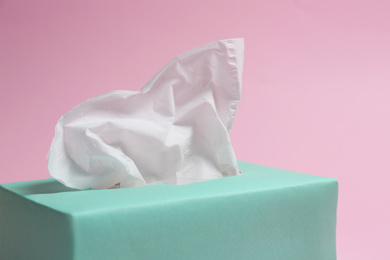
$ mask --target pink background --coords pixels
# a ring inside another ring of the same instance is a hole
[[[243,82],[243,95],[231,137],[238,159],[245,161],[312,174],[338,178],[340,184],[337,237],[338,259],[390,259],[389,243],[390,239],[390,194],[389,189],[390,161],[389,157],[390,137],[390,1],[318,1],[314,0],[266,1],[245,0],[237,1],[216,0],[206,1],[66,1],[38,0],[34,1],[0,0],[0,119],[0,183],[37,179],[49,177],[45,158],[54,133],[54,126],[61,115],[88,98],[116,89],[139,90],[153,74],[175,56],[189,49],[218,39],[244,37],[246,41],[246,51]]]

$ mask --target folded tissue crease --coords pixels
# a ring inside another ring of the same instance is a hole
[[[47,157],[49,173],[66,186],[78,189],[106,189],[114,186],[131,187],[160,183],[173,184],[183,184],[214,179],[239,174],[236,158],[230,141],[229,135],[241,96],[241,81],[244,53],[244,39],[228,39],[210,43],[185,52],[168,63],[139,91],[118,90],[94,97],[80,104],[60,118],[55,129],[55,134]]]

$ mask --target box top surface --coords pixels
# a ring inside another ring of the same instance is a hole
[[[169,203],[182,202],[186,200],[205,199],[223,196],[227,197],[242,194],[246,194],[254,192],[267,192],[275,190],[307,185],[312,185],[338,182],[334,179],[316,176],[289,171],[243,162],[239,162],[239,167],[243,174],[238,176],[228,177],[185,185],[169,185],[163,184],[121,189],[97,190],[75,190],[64,186],[52,178],[40,180],[19,182],[4,184],[0,185],[2,187],[25,198],[58,211],[70,214],[85,214],[103,212],[132,207],[144,207],[156,205],[161,205]]]

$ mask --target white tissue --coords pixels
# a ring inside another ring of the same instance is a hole
[[[139,91],[118,90],[92,98],[82,103],[61,117],[56,126],[55,133],[47,158],[50,174],[66,186],[78,189],[105,189],[120,183],[120,187],[130,187],[161,183],[184,184],[240,174],[229,137],[229,133],[237,110],[241,94],[241,78],[243,65],[244,39],[228,39],[210,43],[188,51],[174,59],[165,66]]]

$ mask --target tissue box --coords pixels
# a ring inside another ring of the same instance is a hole
[[[169,185],[155,185],[124,189],[96,190],[87,190],[81,191],[69,189],[52,179],[4,184],[0,186],[0,258],[7,260],[52,260],[163,259],[256,259],[325,260],[336,259],[335,238],[338,185],[337,180],[267,167],[243,162],[238,162],[243,175],[179,186]]]

